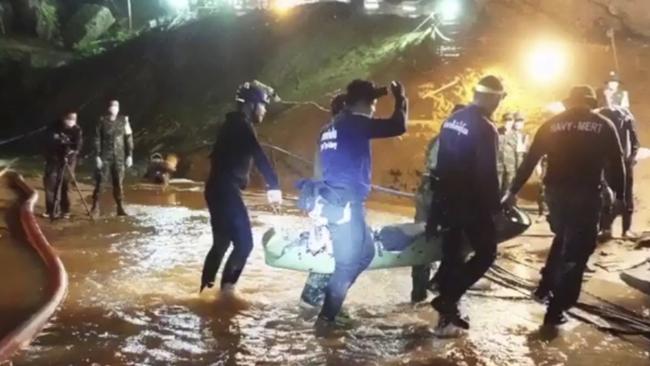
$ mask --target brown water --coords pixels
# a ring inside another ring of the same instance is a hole
[[[367,272],[351,290],[347,305],[356,326],[327,340],[314,337],[311,322],[300,319],[297,302],[306,274],[266,267],[260,245],[256,245],[238,289],[250,304],[249,309],[236,313],[213,292],[197,294],[202,261],[211,244],[210,228],[201,193],[188,186],[184,191],[167,193],[152,191],[130,192],[128,209],[134,215],[127,219],[106,218],[94,224],[68,224],[61,228],[46,227],[46,233],[59,250],[70,276],[70,292],[65,304],[42,335],[14,361],[14,365],[373,365],[631,365],[649,365],[650,349],[643,344],[630,343],[597,331],[592,327],[573,320],[554,341],[543,340],[537,331],[545,309],[527,300],[514,301],[484,296],[471,296],[462,304],[472,319],[472,332],[464,339],[445,341],[434,338],[430,329],[437,317],[428,306],[412,307],[409,303],[410,273],[408,269]],[[269,225],[293,225],[298,230],[307,223],[292,215],[277,216],[265,211],[258,196],[250,196],[256,244]],[[402,216],[373,213],[369,216],[374,224],[408,219]],[[490,295],[513,295],[504,288]]]

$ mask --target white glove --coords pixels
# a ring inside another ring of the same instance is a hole
[[[501,205],[504,206],[511,206],[514,204],[515,196],[509,191],[507,191],[505,195],[502,197],[501,201]]]
[[[100,157],[96,157],[96,168],[99,170],[101,170],[103,166],[103,162],[101,158]]]
[[[283,202],[282,192],[283,191],[275,189],[277,190],[271,190],[267,191],[267,199],[269,203],[273,205],[274,204],[281,205]]]
[[[126,159],[125,164],[127,168],[131,168],[133,165],[133,160],[132,156],[128,156]]]

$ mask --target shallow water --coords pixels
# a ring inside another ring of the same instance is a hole
[[[312,322],[301,319],[297,304],[306,274],[266,267],[259,242],[263,232],[272,225],[292,225],[298,230],[307,223],[288,212],[281,216],[267,212],[258,195],[250,195],[256,245],[239,286],[240,293],[251,305],[237,314],[229,303],[212,291],[199,295],[198,290],[202,261],[211,244],[210,228],[201,192],[189,185],[181,191],[162,193],[153,189],[129,192],[129,211],[133,216],[126,219],[107,217],[93,224],[53,226],[45,223],[45,232],[59,250],[70,276],[70,291],[65,304],[42,335],[13,361],[15,365],[288,365],[399,365],[410,364],[433,365],[649,365],[650,354],[647,348],[607,335],[574,320],[552,341],[543,340],[537,331],[545,309],[527,300],[514,301],[482,296],[469,296],[463,305],[472,320],[472,331],[464,339],[449,341],[435,339],[430,328],[437,319],[429,306],[414,307],[407,303],[410,291],[410,269],[373,271],[363,274],[350,293],[346,306],[354,319],[353,328],[326,339],[314,337]],[[371,213],[372,224],[409,220],[405,216]],[[500,288],[493,295],[513,295]],[[106,213],[111,211],[110,201],[105,202]]]

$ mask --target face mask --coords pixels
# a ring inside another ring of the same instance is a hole
[[[516,130],[520,131],[523,130],[524,126],[524,122],[515,122],[514,126],[515,130]]]
[[[76,123],[76,120],[74,119],[65,119],[64,122],[65,127],[69,128],[73,127]]]
[[[505,126],[505,127],[507,130],[511,130],[512,129],[514,125],[514,121],[508,120],[510,121],[506,121]]]

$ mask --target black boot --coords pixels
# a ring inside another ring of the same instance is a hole
[[[123,201],[118,201],[117,204],[117,216],[121,216],[123,217],[128,216],[128,215],[124,209],[122,202]]]

